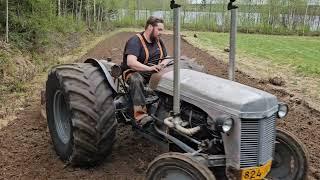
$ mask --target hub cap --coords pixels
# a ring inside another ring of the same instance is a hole
[[[56,129],[58,136],[63,143],[66,144],[69,142],[70,138],[71,128],[69,120],[70,115],[65,100],[63,93],[59,90],[55,92],[54,99],[53,109],[54,113],[54,120]]]

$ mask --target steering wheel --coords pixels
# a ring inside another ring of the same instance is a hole
[[[161,61],[167,59],[174,59],[174,57],[168,56],[167,57],[155,59],[156,60]]]
[[[173,57],[168,56],[168,57],[161,58],[150,60],[152,61],[156,60],[154,61],[159,61],[167,59],[173,59],[169,61],[168,64],[163,67],[164,68],[168,67],[169,66],[174,64],[174,60]],[[151,63],[147,63],[147,66],[155,66],[156,64]]]

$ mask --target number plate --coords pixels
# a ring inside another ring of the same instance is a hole
[[[266,176],[269,172],[271,168],[272,162],[273,161],[270,161],[264,165],[260,167],[256,167],[243,169],[241,170],[241,174],[242,180],[260,180],[266,177]]]

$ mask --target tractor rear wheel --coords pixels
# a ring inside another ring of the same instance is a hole
[[[175,180],[179,179],[188,180],[215,180],[216,178],[208,168],[199,162],[185,155],[180,153],[170,152],[171,153],[166,153],[159,156],[154,160],[150,164],[148,168],[146,176],[146,180]]]
[[[46,85],[46,109],[48,125],[53,144],[57,154],[64,161],[73,165],[88,166],[94,165],[103,160],[106,156],[110,154],[112,146],[115,140],[117,122],[115,118],[115,109],[113,101],[113,93],[111,88],[107,83],[104,76],[100,71],[99,68],[87,63],[78,63],[58,66],[52,69],[48,77]]]
[[[269,172],[268,178],[283,180],[291,180],[293,179],[298,180],[302,180],[307,178],[308,170],[308,153],[305,147],[298,138],[286,130],[282,130],[278,129],[277,131],[274,158],[270,173]]]

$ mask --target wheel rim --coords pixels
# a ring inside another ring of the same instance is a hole
[[[68,143],[70,139],[71,127],[69,121],[70,114],[69,113],[65,99],[63,93],[59,90],[55,93],[54,97],[53,106],[54,116],[54,120],[57,133],[60,140],[65,144],[67,144]]]
[[[181,179],[186,180],[193,180],[197,178],[190,172],[185,169],[181,168],[182,167],[172,166],[168,165],[168,166],[163,167],[158,170],[154,176],[154,179],[159,180],[177,180]]]
[[[298,158],[296,158],[297,155],[293,149],[286,142],[279,139],[276,143],[275,149],[274,158],[272,165],[271,171],[269,175],[269,177],[273,178],[286,180],[293,179],[297,174],[300,168],[299,166],[299,162]]]

